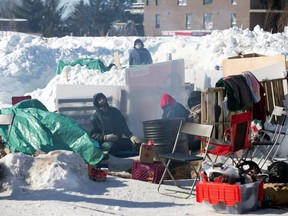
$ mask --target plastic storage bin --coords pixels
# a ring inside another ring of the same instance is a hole
[[[232,185],[227,183],[203,182],[199,182],[196,186],[196,201],[201,202],[205,201],[207,203],[217,212],[222,213],[241,214],[247,212],[255,210],[258,208],[259,202],[263,200],[263,183],[260,181],[244,184],[241,185],[237,184]]]
[[[164,165],[160,162],[155,161],[152,163],[143,163],[139,161],[133,161],[132,170],[132,179],[140,180],[142,181],[146,181],[154,183],[159,183],[159,182],[164,171]]]

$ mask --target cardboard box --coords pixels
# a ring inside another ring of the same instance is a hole
[[[269,56],[264,56],[259,54],[253,53],[251,54],[241,55],[228,58],[228,59],[223,60],[222,67],[223,65],[223,76],[226,77],[230,75],[237,75],[242,73],[243,72],[248,71],[260,73],[259,76],[263,73],[269,73],[268,77],[271,78],[271,71],[273,71],[274,79],[277,78],[281,78],[285,76],[285,74],[283,74],[286,70],[286,64],[287,64],[285,56],[281,55]],[[257,77],[259,81],[263,79],[262,78],[255,76]]]
[[[145,163],[153,163],[154,159],[155,152],[155,148],[154,145],[143,143],[140,148],[140,162]]]

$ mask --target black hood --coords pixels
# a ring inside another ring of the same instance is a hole
[[[190,93],[188,101],[188,106],[190,109],[195,106],[199,104],[201,104],[201,91],[194,91]]]
[[[93,103],[94,107],[99,108],[100,107],[98,103],[98,99],[102,97],[104,97],[106,100],[107,101],[107,97],[102,93],[96,93],[93,97]],[[108,105],[108,104],[106,101],[106,105]]]
[[[136,39],[134,42],[134,48],[137,43],[141,43],[143,48],[144,46],[144,44],[141,39]]]

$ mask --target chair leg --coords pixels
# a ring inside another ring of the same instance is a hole
[[[201,165],[197,171],[193,165],[192,164],[192,168],[196,175],[196,176],[191,187],[190,193],[189,194],[187,198],[188,198],[192,195],[193,191],[194,188],[197,182],[200,181],[199,170],[200,172],[201,167]]]
[[[188,195],[184,197],[182,196],[178,196],[171,194],[162,192],[160,189],[161,185],[163,184],[166,173],[168,173],[172,180],[174,185],[184,190],[186,189],[187,190],[189,188],[184,188],[184,187],[179,185],[173,176],[170,170],[169,171],[169,166],[171,162],[171,160],[168,160],[167,164],[166,162],[165,164],[165,160],[161,159],[162,162],[165,168],[158,185],[158,189],[157,187],[158,192],[164,195],[180,198],[188,198],[192,195],[193,191],[194,188],[196,184],[200,179],[199,173],[198,173],[201,168],[201,166],[200,166],[198,171],[196,170],[194,166],[192,166],[192,168],[196,175],[195,180],[194,178],[193,183],[190,188],[189,193],[182,191],[175,190],[176,194],[177,193],[183,193],[188,194]],[[174,190],[170,190],[173,191],[174,191]]]
[[[157,189],[159,193],[164,194],[166,193],[162,193],[160,190],[160,188],[163,183],[166,173],[168,173],[172,180],[175,186],[179,187],[177,183],[169,169],[169,166],[171,162],[171,160],[168,160],[167,164],[166,162],[165,164],[165,159],[161,159],[162,162],[165,168],[160,180],[158,185],[158,189]]]
[[[269,151],[264,159],[264,160],[261,166],[258,166],[262,169],[265,164],[267,161],[270,156],[271,158],[271,155],[270,155],[275,147],[275,145],[273,145],[270,149]],[[271,161],[273,161],[273,157],[272,156]]]

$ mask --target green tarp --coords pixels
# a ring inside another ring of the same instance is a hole
[[[62,71],[65,66],[74,66],[78,64],[82,66],[86,66],[87,68],[92,69],[98,70],[103,73],[104,72],[109,71],[109,68],[105,66],[103,62],[102,61],[98,59],[86,58],[82,58],[73,61],[65,62],[62,60],[60,60],[57,66],[57,70],[56,72],[57,74],[61,74]]]
[[[57,113],[49,112],[45,106],[41,102],[36,99],[26,100],[18,103],[10,108],[1,108],[1,114],[14,114],[14,120],[11,129],[9,142],[6,144],[11,152],[22,152],[26,154],[33,155],[38,150],[45,152],[56,150],[69,150],[79,154],[83,158],[86,163],[93,165],[99,163],[103,156],[102,151],[94,146],[87,132],[80,127],[76,122],[65,116]],[[0,129],[0,133],[5,141],[7,139],[7,127],[2,126]]]

